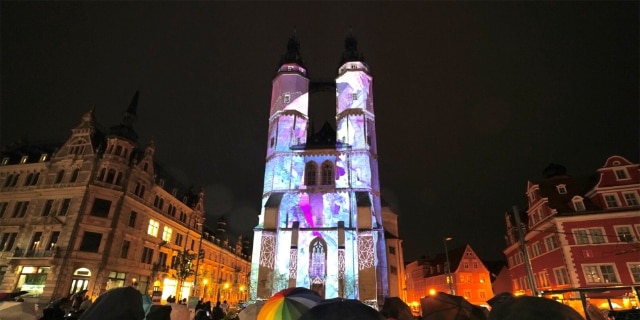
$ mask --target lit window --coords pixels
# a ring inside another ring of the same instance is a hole
[[[162,240],[169,242],[171,239],[172,232],[172,228],[165,226],[163,232]]]
[[[619,206],[617,197],[616,196],[612,194],[609,194],[604,196],[605,201],[608,208],[614,208]]]
[[[567,192],[566,185],[562,184],[561,185],[557,185],[556,188],[559,194],[566,194]]]
[[[42,155],[41,153],[40,160],[38,161],[42,162],[46,161],[48,157],[48,154],[44,153]]]
[[[20,163],[23,164],[27,162],[28,158],[28,156],[22,156]]]
[[[600,265],[583,265],[583,269],[585,277],[587,283],[618,283],[619,281],[615,269],[615,265],[611,264],[604,264]]]
[[[9,161],[9,159],[10,158],[6,157],[2,159],[2,163],[0,164],[4,165],[7,165]]]
[[[159,228],[159,222],[152,219],[150,219],[147,233],[152,236],[157,237],[158,232]]]

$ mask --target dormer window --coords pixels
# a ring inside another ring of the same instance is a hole
[[[7,165],[9,161],[9,159],[10,158],[7,157],[3,158],[1,164],[3,165]]]
[[[22,157],[20,161],[21,164],[25,164],[27,161],[28,160],[28,156],[22,156]]]
[[[624,169],[616,169],[615,172],[617,181],[618,180],[620,180],[629,179],[629,175],[628,175],[626,170]]]
[[[283,101],[287,104],[290,103],[291,99],[291,95],[289,94],[285,94],[284,97]]]
[[[45,162],[48,158],[48,154],[46,153],[42,153],[44,154],[41,154],[39,161],[41,162]]]
[[[572,199],[572,203],[574,207],[574,210],[577,212],[585,211],[586,209],[582,197],[577,196]]]
[[[161,187],[163,188],[165,184],[165,180],[164,179],[160,179],[158,183],[160,187]]]
[[[556,186],[557,192],[560,194],[566,194],[567,192],[566,186],[565,184],[561,184]]]
[[[604,195],[604,197],[606,204],[608,208],[612,208],[619,207],[619,203],[617,198],[616,195],[612,194],[607,194],[609,195]]]
[[[293,66],[287,66],[287,71],[291,72],[292,70],[293,72]]]

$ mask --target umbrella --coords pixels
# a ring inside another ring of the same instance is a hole
[[[316,292],[306,288],[298,287],[293,287],[279,291],[266,301],[258,314],[257,320],[270,320],[274,319],[289,320],[296,320],[305,312],[322,300],[322,299]]]
[[[107,291],[98,297],[88,309],[81,315],[80,319],[100,320],[109,320],[113,319],[126,320],[141,320],[145,318],[145,312],[143,305],[142,297],[139,291],[131,287],[118,287]]]
[[[23,295],[29,293],[28,291],[15,291],[11,292],[1,292],[0,295],[0,301],[10,301],[15,299],[15,298]]]
[[[301,316],[299,320],[322,320],[326,319],[357,320],[385,320],[384,316],[376,310],[369,306],[357,300],[337,298],[333,298],[321,302]]]
[[[398,297],[389,297],[385,299],[383,307],[380,312],[387,318],[392,318],[398,320],[413,320],[414,318],[410,307],[403,301]]]
[[[485,320],[486,316],[482,307],[476,306],[470,303],[464,298],[460,296],[451,295],[441,292],[439,292],[434,295],[425,297],[421,299],[422,314],[425,320]]]
[[[560,320],[583,320],[584,318],[576,311],[570,307],[554,300],[541,297],[521,296],[515,297],[510,293],[501,293],[491,298],[488,302],[492,308],[490,313],[488,319],[501,320],[510,320],[514,319],[521,320],[547,319]]]
[[[240,311],[239,316],[240,320],[256,320],[258,315],[258,314],[264,305],[266,301],[256,301],[256,302],[248,305],[242,310]]]

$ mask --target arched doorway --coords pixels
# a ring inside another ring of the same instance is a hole
[[[71,284],[69,291],[69,295],[72,295],[83,290],[87,290],[89,282],[91,275],[91,271],[87,268],[79,268],[74,271]]]
[[[310,242],[310,250],[311,254],[310,256],[309,273],[311,285],[310,289],[318,293],[321,297],[325,297],[326,268],[327,248],[326,242],[320,238],[316,238]]]

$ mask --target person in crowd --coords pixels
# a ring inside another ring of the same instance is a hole
[[[216,306],[214,307],[211,315],[213,320],[221,320],[225,318],[226,314],[221,307],[221,304],[219,300],[217,303],[216,301]]]
[[[228,305],[226,300],[224,300],[222,304],[220,306],[224,313],[227,314],[229,310],[229,305]]]
[[[92,300],[90,299],[89,295],[86,295],[83,301],[80,305],[79,307],[79,311],[84,311],[88,309],[91,305],[92,304]]]

